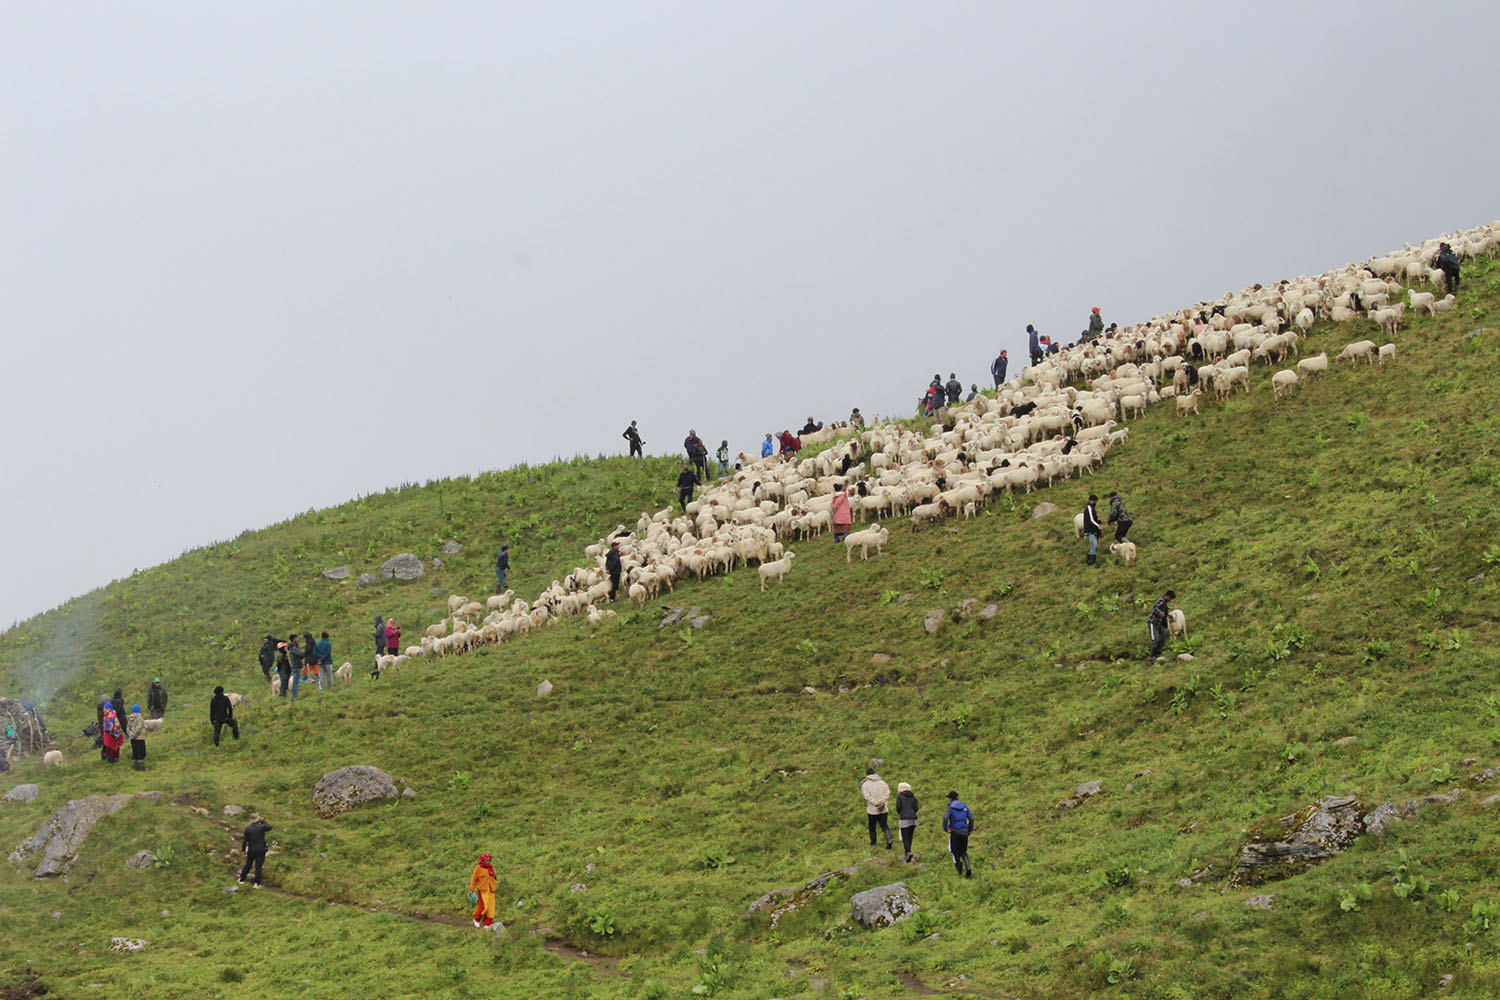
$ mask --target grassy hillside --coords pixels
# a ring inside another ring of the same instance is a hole
[[[0,808],[0,846],[15,846],[64,800],[96,791],[163,789],[171,802],[135,805],[101,822],[66,878],[33,882],[20,864],[0,865],[0,969],[30,969],[59,996],[82,996],[98,981],[161,997],[254,996],[906,996],[919,989],[1004,997],[1428,997],[1452,974],[1450,996],[1500,994],[1500,868],[1492,833],[1499,810],[1467,776],[1500,760],[1500,703],[1491,660],[1497,634],[1500,330],[1465,336],[1500,313],[1500,264],[1469,267],[1457,310],[1403,329],[1395,366],[1341,366],[1278,405],[1260,368],[1252,392],[1180,421],[1163,405],[1139,421],[1096,478],[993,504],[975,520],[893,533],[886,558],[848,565],[827,538],[792,545],[800,556],[786,584],[761,595],[753,571],[680,587],[667,601],[704,609],[704,628],[661,627],[657,605],[598,626],[572,621],[514,643],[432,663],[291,704],[267,700],[253,654],[264,632],[329,628],[338,658],[362,663],[374,614],[396,614],[412,637],[441,616],[446,593],[487,594],[495,545],[512,542],[517,592],[534,594],[604,531],[668,500],[675,462],[582,461],[408,489],[306,515],[138,574],[0,635],[0,694],[43,692],[67,765],[47,772],[28,760],[13,778],[42,784],[37,803]],[[1326,793],[1400,802],[1459,786],[1467,791],[1316,869],[1259,890],[1230,889],[1226,876],[1245,837]],[[871,757],[891,784],[910,780],[924,807],[913,867],[886,854],[774,929],[741,916],[758,895],[870,857],[857,785]],[[150,772],[105,768],[80,736],[98,693],[121,684],[135,701],[158,672],[174,695],[167,730],[150,742]],[[1141,562],[1087,569],[1070,523],[1086,492],[1112,489],[1130,500]],[[354,762],[378,765],[415,789],[418,797],[321,820],[311,811],[311,786],[325,770]],[[239,833],[218,816],[226,802],[262,810],[275,827],[266,892],[229,894]],[[921,919],[871,934],[848,927],[849,892],[905,879],[924,903]],[[366,570],[401,550],[430,558],[449,537],[466,548],[422,581],[358,587],[318,577],[330,565]],[[1169,586],[1188,615],[1190,662],[1144,665],[1146,609]],[[495,941],[468,926],[464,890],[478,852],[495,854],[506,934]],[[974,881],[955,879],[937,825],[950,787],[975,809]],[[213,749],[204,710],[214,682],[251,694],[243,740]],[[928,636],[923,616],[968,599],[999,607],[993,620],[951,620]],[[1310,354],[1377,333],[1364,321],[1311,332]],[[1075,810],[1055,809],[1075,784],[1099,778],[1105,792]],[[166,850],[171,865],[137,873],[122,862],[138,849]],[[1431,885],[1401,898],[1387,867],[1404,864]],[[108,952],[112,934],[151,941],[136,955]],[[1259,891],[1277,895],[1269,912],[1244,906]],[[1061,508],[1034,521],[1040,500]],[[1191,888],[1174,883],[1212,866]]]

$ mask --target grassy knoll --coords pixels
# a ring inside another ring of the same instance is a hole
[[[1395,366],[1340,366],[1278,405],[1260,368],[1252,392],[1180,421],[1164,405],[1137,423],[1097,477],[991,505],[977,520],[911,532],[895,524],[886,558],[848,565],[828,539],[803,543],[787,583],[761,595],[752,571],[679,587],[670,603],[698,605],[712,617],[703,629],[661,628],[655,605],[597,627],[575,621],[508,644],[289,703],[266,700],[253,653],[264,632],[329,628],[339,657],[363,664],[373,615],[396,613],[412,639],[442,614],[444,591],[487,594],[494,545],[512,542],[517,591],[533,594],[604,530],[668,501],[676,462],[583,461],[407,489],[308,514],[143,572],[0,634],[0,694],[37,685],[51,695],[49,723],[70,761],[55,772],[24,763],[16,777],[43,785],[36,804],[0,808],[0,845],[9,850],[64,800],[93,792],[158,788],[185,805],[138,803],[102,821],[66,878],[34,882],[18,864],[0,865],[0,969],[30,968],[60,996],[86,996],[98,981],[157,996],[906,996],[914,986],[1007,997],[1427,997],[1451,973],[1450,996],[1500,995],[1500,867],[1488,790],[1465,777],[1500,759],[1500,710],[1491,651],[1497,639],[1500,330],[1465,338],[1500,315],[1500,264],[1470,268],[1457,310],[1407,325]],[[1325,793],[1402,801],[1461,785],[1467,793],[1312,871],[1255,891],[1228,888],[1227,869],[1244,838]],[[773,930],[741,915],[758,895],[870,857],[856,784],[872,756],[889,782],[911,781],[924,806],[917,865],[870,866]],[[92,718],[92,697],[121,683],[136,701],[153,672],[166,676],[174,702],[145,774],[103,767],[76,733]],[[1130,500],[1141,562],[1087,570],[1070,523],[1086,492],[1115,488]],[[417,790],[417,797],[323,821],[311,812],[311,785],[326,769],[374,763]],[[229,894],[233,844],[217,813],[229,801],[264,811],[276,828],[266,892]],[[847,926],[849,892],[903,878],[923,900],[921,920],[872,934]],[[399,550],[431,557],[448,537],[467,548],[420,582],[356,587],[317,576],[333,564],[368,570]],[[1188,662],[1144,666],[1146,608],[1170,586],[1189,617]],[[467,927],[463,887],[479,850],[495,854],[506,935],[495,941]],[[947,790],[957,788],[977,814],[974,881],[955,880],[937,828]],[[212,683],[251,694],[242,741],[214,750],[202,718]],[[949,621],[930,637],[922,617],[968,599],[999,606],[993,621]],[[1377,334],[1363,322],[1312,331],[1311,353]],[[1078,782],[1102,778],[1104,794],[1074,810],[1054,808]],[[1387,867],[1405,862],[1431,885],[1402,899]],[[134,851],[167,848],[171,864],[144,873],[122,868]],[[137,955],[110,954],[111,934],[151,940]],[[1243,905],[1262,890],[1277,894],[1270,912]],[[1174,883],[1210,865],[1213,871],[1189,889]],[[1033,521],[1039,500],[1062,509]]]

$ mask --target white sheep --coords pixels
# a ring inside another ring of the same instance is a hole
[[[888,530],[877,523],[868,528],[847,534],[843,540],[846,547],[846,562],[852,562],[852,551],[857,545],[861,550],[862,560],[867,560],[869,547],[874,546],[878,555],[883,554],[883,547],[889,536]]]
[[[631,584],[628,590],[628,595],[629,599],[635,602],[638,606],[643,608],[645,603],[649,596],[649,589],[641,582],[636,582]]]
[[[1273,394],[1276,399],[1281,399],[1287,391],[1298,384],[1299,380],[1296,371],[1289,369],[1273,373],[1272,380]]]
[[[1378,347],[1378,360],[1383,365],[1388,358],[1394,360],[1396,356],[1396,347],[1394,343],[1389,343]]]
[[[1190,412],[1196,414],[1200,413],[1198,403],[1202,393],[1201,389],[1195,389],[1189,394],[1177,396],[1175,400],[1176,414],[1179,418]],[[1080,521],[1077,525],[1080,538],[1082,531],[1082,526]]]
[[[1301,359],[1297,362],[1296,371],[1301,378],[1310,379],[1327,371],[1329,363],[1327,352],[1323,352],[1318,355]]]
[[[44,766],[52,767],[61,766],[64,762],[63,754],[57,750],[48,750],[43,756],[43,762]]]
[[[164,723],[164,718],[151,718],[149,719],[143,719],[143,724],[146,730],[151,731],[159,731],[162,727]]]
[[[1075,515],[1073,524],[1075,532],[1075,537],[1080,539],[1083,537],[1085,524],[1085,515],[1082,513]]]
[[[758,567],[758,571],[761,591],[766,591],[768,580],[775,579],[780,585],[791,568],[791,561],[797,553],[789,551],[782,558],[769,562],[763,563]]]
[[[1133,566],[1137,558],[1137,547],[1134,542],[1125,541],[1113,543],[1108,547],[1110,552],[1119,556],[1123,564],[1127,567]]]
[[[920,504],[912,508],[910,518],[913,532],[919,524],[929,520],[935,520],[943,516],[948,507],[946,501],[940,499],[933,503]],[[1035,476],[1034,471],[1032,481]]]
[[[246,699],[240,693],[230,692],[225,695],[233,708],[237,708],[241,705],[245,703]],[[273,675],[273,690],[277,690],[276,685],[279,680],[279,675]]]
[[[1410,306],[1414,314],[1419,314],[1425,311],[1429,315],[1435,315],[1436,294],[1431,292],[1418,292],[1414,290],[1408,289]]]
[[[1184,612],[1179,609],[1170,609],[1168,613],[1168,629],[1169,635],[1176,637],[1185,637],[1186,633],[1186,618]]]
[[[1370,364],[1374,364],[1377,345],[1368,339],[1348,344],[1341,353],[1336,357],[1335,361],[1348,361],[1352,363],[1362,357]]]
[[[1442,299],[1434,301],[1432,309],[1434,314],[1448,311],[1453,307],[1455,300],[1454,294],[1449,293]]]
[[[346,661],[338,669],[334,671],[334,676],[343,682],[348,682],[352,680],[353,670],[352,663]]]

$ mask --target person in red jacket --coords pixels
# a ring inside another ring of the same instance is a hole
[[[392,616],[388,621],[385,631],[386,643],[386,648],[388,655],[397,655],[401,649],[399,645],[401,633],[397,626],[394,618]]]
[[[835,543],[841,542],[852,526],[852,513],[849,499],[843,484],[837,484],[832,498],[830,508],[833,538]]]

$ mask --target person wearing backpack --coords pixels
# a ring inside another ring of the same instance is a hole
[[[956,791],[948,793],[949,805],[943,820],[943,830],[949,834],[950,851],[959,874],[966,878],[972,878],[972,869],[968,856],[968,840],[974,828],[973,816],[968,806],[960,800]]]
[[[877,826],[883,833],[887,850],[892,848],[893,842],[888,823],[888,800],[891,792],[888,785],[872,768],[868,768],[860,791],[866,803],[867,822],[871,848],[877,846],[876,834]]]

